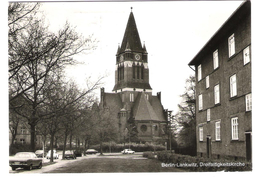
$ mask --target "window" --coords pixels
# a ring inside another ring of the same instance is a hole
[[[219,121],[215,123],[215,139],[216,141],[220,141],[220,121]]]
[[[243,50],[243,55],[244,65],[250,62],[250,55],[249,46],[247,47]]]
[[[125,94],[122,94],[122,102],[125,102]]]
[[[210,121],[210,109],[207,109],[207,121]]]
[[[209,88],[209,76],[207,76],[206,79],[206,89]]]
[[[134,102],[134,93],[130,93],[130,102]]]
[[[203,141],[203,127],[199,127],[199,141]]]
[[[20,142],[23,144],[25,144],[25,139],[20,139]]]
[[[237,95],[237,87],[236,74],[234,74],[234,75],[230,77],[230,97],[233,97]]]
[[[235,54],[235,38],[233,33],[228,39],[229,51],[229,57],[230,57]]]
[[[149,95],[147,94],[145,94],[147,100],[149,100]]]
[[[245,97],[246,107],[246,111],[251,111],[252,109],[252,97],[251,92],[249,95],[248,93]]]
[[[145,125],[141,125],[140,129],[141,129],[142,132],[146,132],[147,130],[147,126]]]
[[[198,80],[199,82],[202,78],[202,72],[201,65],[199,65],[198,68]]]
[[[213,51],[213,66],[214,70],[219,67],[218,53],[218,51],[217,49],[214,53]]]
[[[236,118],[232,118],[231,120],[231,124],[232,130],[231,128],[232,136],[232,140],[238,140],[238,117],[234,117]]]
[[[25,126],[22,126],[21,129],[21,134],[26,134],[26,130]]]
[[[200,94],[199,97],[199,110],[202,110],[203,108],[203,103],[202,94]]]
[[[220,102],[220,97],[219,84],[215,86],[214,89],[214,94],[215,104],[221,103]]]

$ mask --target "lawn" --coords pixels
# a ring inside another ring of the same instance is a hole
[[[113,157],[100,158],[96,157],[98,158],[87,158],[83,160],[69,164],[66,166],[64,166],[53,171],[47,172],[50,173],[104,173],[129,172],[185,172],[184,170],[178,169],[173,167],[165,168],[161,166],[161,162],[155,159],[146,159],[142,158],[138,159],[128,158],[111,158]]]

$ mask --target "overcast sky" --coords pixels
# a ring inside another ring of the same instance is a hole
[[[95,81],[100,76],[106,75],[103,86],[106,92],[111,92],[115,83],[115,78],[114,74],[116,61],[115,56],[119,44],[121,44],[130,12],[130,8],[133,7],[133,11],[142,44],[145,43],[148,53],[148,63],[150,71],[150,84],[153,90],[154,96],[158,92],[162,92],[162,103],[165,109],[174,110],[174,114],[178,110],[177,106],[180,102],[180,96],[184,91],[185,81],[190,75],[195,74],[193,70],[189,68],[188,64],[192,59],[204,45],[236,9],[238,8],[242,1],[183,1],[175,1],[151,2],[51,2],[44,2],[41,8],[51,31],[56,31],[62,27],[67,20],[71,25],[76,27],[76,31],[86,37],[92,34],[99,41],[97,50],[90,54],[83,54],[75,58],[84,63],[67,69],[66,71],[67,75],[75,80],[83,88],[86,84],[86,78],[90,76]],[[99,98],[99,89],[96,94]]]

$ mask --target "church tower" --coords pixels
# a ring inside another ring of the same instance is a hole
[[[121,97],[123,103],[134,102],[138,92],[144,92],[148,95],[152,95],[152,89],[149,83],[148,54],[144,43],[142,47],[141,42],[137,28],[134,16],[131,10],[125,31],[121,46],[119,44],[116,56],[115,81],[115,85],[113,89],[114,93],[120,93]]]
[[[156,96],[152,96],[152,89],[149,82],[148,54],[144,44],[142,45],[137,28],[133,13],[131,10],[128,20],[122,42],[118,47],[116,55],[115,80],[115,84],[113,89],[113,93],[109,93],[105,92],[104,88],[101,88],[101,99],[100,106],[109,110],[115,127],[114,132],[117,132],[117,141],[121,142],[125,141],[127,137],[133,141],[159,141],[164,142],[167,137],[165,132],[167,124],[167,116],[161,102],[161,92],[158,92]]]

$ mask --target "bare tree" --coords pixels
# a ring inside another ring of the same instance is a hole
[[[100,152],[101,156],[103,153],[102,149],[103,145],[103,142],[106,140],[110,141],[111,140],[116,139],[116,130],[117,132],[115,125],[116,124],[113,118],[113,109],[111,106],[110,108],[106,107],[99,106],[95,103],[92,108],[92,112],[94,113],[92,116],[92,118],[94,125],[93,127],[95,132],[94,138],[95,136],[99,142],[100,146]]]
[[[28,17],[29,18],[28,23],[25,23],[27,16],[38,8],[38,3],[30,9],[28,5],[18,4],[9,4],[9,80],[10,102],[21,95],[22,95],[28,100],[31,107],[31,115],[21,114],[29,123],[31,130],[31,150],[35,151],[35,128],[37,124],[41,119],[39,116],[40,111],[46,98],[43,94],[43,90],[46,86],[48,80],[55,76],[56,71],[62,71],[67,64],[76,64],[73,56],[82,52],[95,48],[96,42],[94,42],[89,38],[85,39],[77,34],[73,28],[67,23],[65,25],[58,33],[52,33],[48,31],[48,28],[43,25],[41,21],[31,16]],[[28,13],[20,14],[16,15],[21,8],[23,10]],[[29,9],[27,12],[25,8]]]
[[[9,50],[8,48],[9,56],[9,79],[12,79],[22,68],[25,64],[29,63],[31,59],[26,57],[30,54],[25,55],[24,53],[22,56],[22,52],[18,50],[20,50],[21,43],[21,39],[26,30],[30,25],[35,23],[33,18],[36,14],[41,4],[37,3],[26,3],[12,2],[14,3],[9,3],[8,10],[8,25],[9,29],[8,34],[8,40]]]

